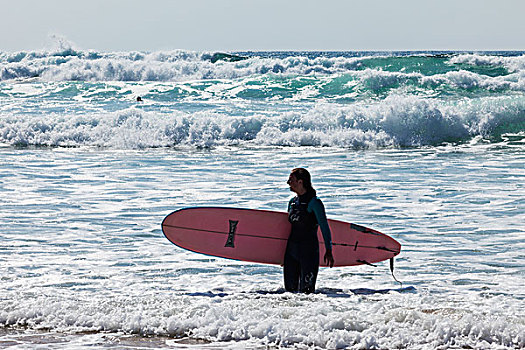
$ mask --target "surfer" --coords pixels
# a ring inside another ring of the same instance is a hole
[[[314,293],[319,265],[319,244],[317,236],[317,230],[320,225],[326,250],[324,261],[328,266],[333,267],[334,259],[332,254],[331,233],[327,220],[323,203],[316,196],[316,191],[312,188],[310,172],[303,168],[297,168],[292,170],[287,182],[291,190],[298,195],[291,199],[288,206],[288,218],[292,226],[291,233],[288,239],[284,260],[284,278],[286,291],[295,292]]]

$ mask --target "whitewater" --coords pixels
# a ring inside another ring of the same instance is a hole
[[[152,52],[101,52],[62,47],[55,50],[0,53],[0,348],[155,348],[264,349],[268,348],[325,349],[525,349],[525,52],[241,52],[229,53],[174,51]],[[330,218],[361,224],[391,235],[403,245],[395,264],[396,283],[386,262],[371,266],[321,268],[315,295],[285,293],[280,266],[247,263],[197,254],[177,248],[163,236],[160,225],[164,217],[176,209],[193,206],[222,206],[285,211],[291,194],[286,183],[291,168],[307,167]]]

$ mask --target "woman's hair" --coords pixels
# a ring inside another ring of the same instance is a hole
[[[307,192],[314,196],[316,196],[316,192],[314,188],[312,186],[310,173],[305,169],[303,168],[296,168],[291,171],[291,173],[297,180],[301,180],[303,181],[303,185]]]

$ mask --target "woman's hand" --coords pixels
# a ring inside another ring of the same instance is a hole
[[[335,262],[332,254],[332,250],[326,250],[326,252],[324,256],[324,262],[328,265],[326,266],[333,267],[334,263]]]

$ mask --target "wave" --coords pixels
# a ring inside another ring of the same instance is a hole
[[[445,74],[450,71],[466,70],[484,76],[497,76],[502,77],[513,73],[523,80],[523,72],[525,68],[525,55],[508,57],[478,54],[426,55],[401,56],[390,53],[376,53],[372,55],[357,55],[357,53],[341,53],[337,55],[322,53],[314,57],[307,54],[290,52],[277,54],[251,52],[238,55],[219,53],[183,51],[133,52],[116,52],[110,53],[77,50],[62,45],[58,50],[50,51],[0,53],[0,81],[19,79],[38,78],[42,81],[176,81],[219,79],[236,79],[250,76],[272,74],[299,75],[323,75],[344,74],[358,71],[371,70],[379,72],[418,73],[425,77]]]
[[[455,94],[462,96],[468,95],[469,92],[476,92],[483,93],[513,91],[521,92],[525,91],[525,70],[523,73],[492,77],[464,70],[450,71],[445,73],[426,76],[420,73],[387,72],[368,69],[367,70],[354,73],[358,81],[372,92],[380,92],[394,89],[412,87],[420,90],[421,93]]]
[[[449,63],[453,65],[468,65],[472,66],[483,67],[504,68],[511,72],[517,72],[525,69],[525,56],[521,55],[508,57],[499,55],[469,54],[459,54],[461,55],[454,56],[449,59]]]
[[[171,147],[182,146],[212,147],[223,145],[288,146],[329,146],[354,148],[411,147],[468,142],[476,138],[495,142],[518,138],[524,131],[525,54],[521,53],[496,54],[452,53],[445,54],[375,53],[240,53],[236,54],[176,51],[106,53],[73,49],[69,44],[60,42],[59,48],[51,51],[0,53],[0,96],[3,102],[0,117],[0,142],[9,145],[30,146],[89,146],[123,148]],[[142,96],[143,104],[135,105],[136,96]]]
[[[217,79],[233,79],[247,76],[271,73],[304,74],[330,74],[355,68],[358,63],[359,59],[355,58],[321,58],[309,59],[305,57],[268,58],[256,57],[244,57],[240,60],[225,59],[217,60],[217,54],[180,51],[144,53],[138,52],[112,53],[82,52],[70,50],[50,53],[38,52],[21,52],[10,54],[4,53],[0,54],[0,80],[7,80],[39,77],[44,81],[171,81]]]
[[[27,84],[5,84],[0,90],[0,98],[12,98],[11,106],[23,104],[22,108],[27,107],[28,99],[38,98],[68,101],[97,101],[104,102],[118,100],[129,100],[129,93],[140,96],[152,103],[170,103],[191,102],[196,100],[213,102],[226,100],[249,101],[286,101],[290,102],[305,101],[329,101],[345,104],[363,101],[372,102],[391,96],[399,95],[448,99],[481,98],[490,96],[499,97],[506,95],[517,95],[525,93],[525,73],[493,77],[462,70],[426,76],[420,73],[391,72],[367,69],[348,73],[326,76],[311,76],[297,75],[287,76],[269,75],[251,76],[237,79],[184,81],[171,83],[165,82],[113,82],[109,83],[97,82],[50,82],[46,83],[31,81]]]
[[[172,293],[155,299],[147,295],[123,297],[101,296],[95,299],[82,299],[74,300],[58,297],[38,296],[22,300],[18,303],[5,303],[0,311],[0,327],[22,327],[27,330],[48,330],[76,335],[126,335],[133,334],[146,337],[157,336],[206,340],[210,342],[253,341],[250,345],[267,346],[335,348],[403,348],[423,349],[428,347],[447,348],[452,344],[462,348],[490,348],[515,349],[525,347],[524,324],[516,317],[487,314],[479,310],[429,309],[419,305],[406,305],[406,299],[393,293],[388,300],[375,300],[376,311],[366,314],[366,304],[357,299],[350,302],[352,308],[342,304],[337,306],[318,295],[309,299],[294,297],[293,304],[288,296],[270,294],[265,296],[245,294],[213,298],[215,302],[199,301],[200,296],[182,296]],[[455,321],[451,322],[451,313]]]
[[[520,98],[507,97],[489,98],[446,103],[438,100],[406,96],[392,96],[374,104],[337,105],[321,103],[306,111],[288,111],[272,115],[256,114],[245,116],[234,116],[216,111],[178,112],[167,113],[144,111],[135,107],[116,112],[74,115],[38,114],[4,116],[0,118],[0,142],[14,146],[91,146],[127,149],[186,146],[207,147],[236,145],[257,146],[328,146],[361,149],[392,147],[415,147],[453,143],[463,143],[478,138],[499,142],[507,134],[518,134],[525,131],[525,101]]]

